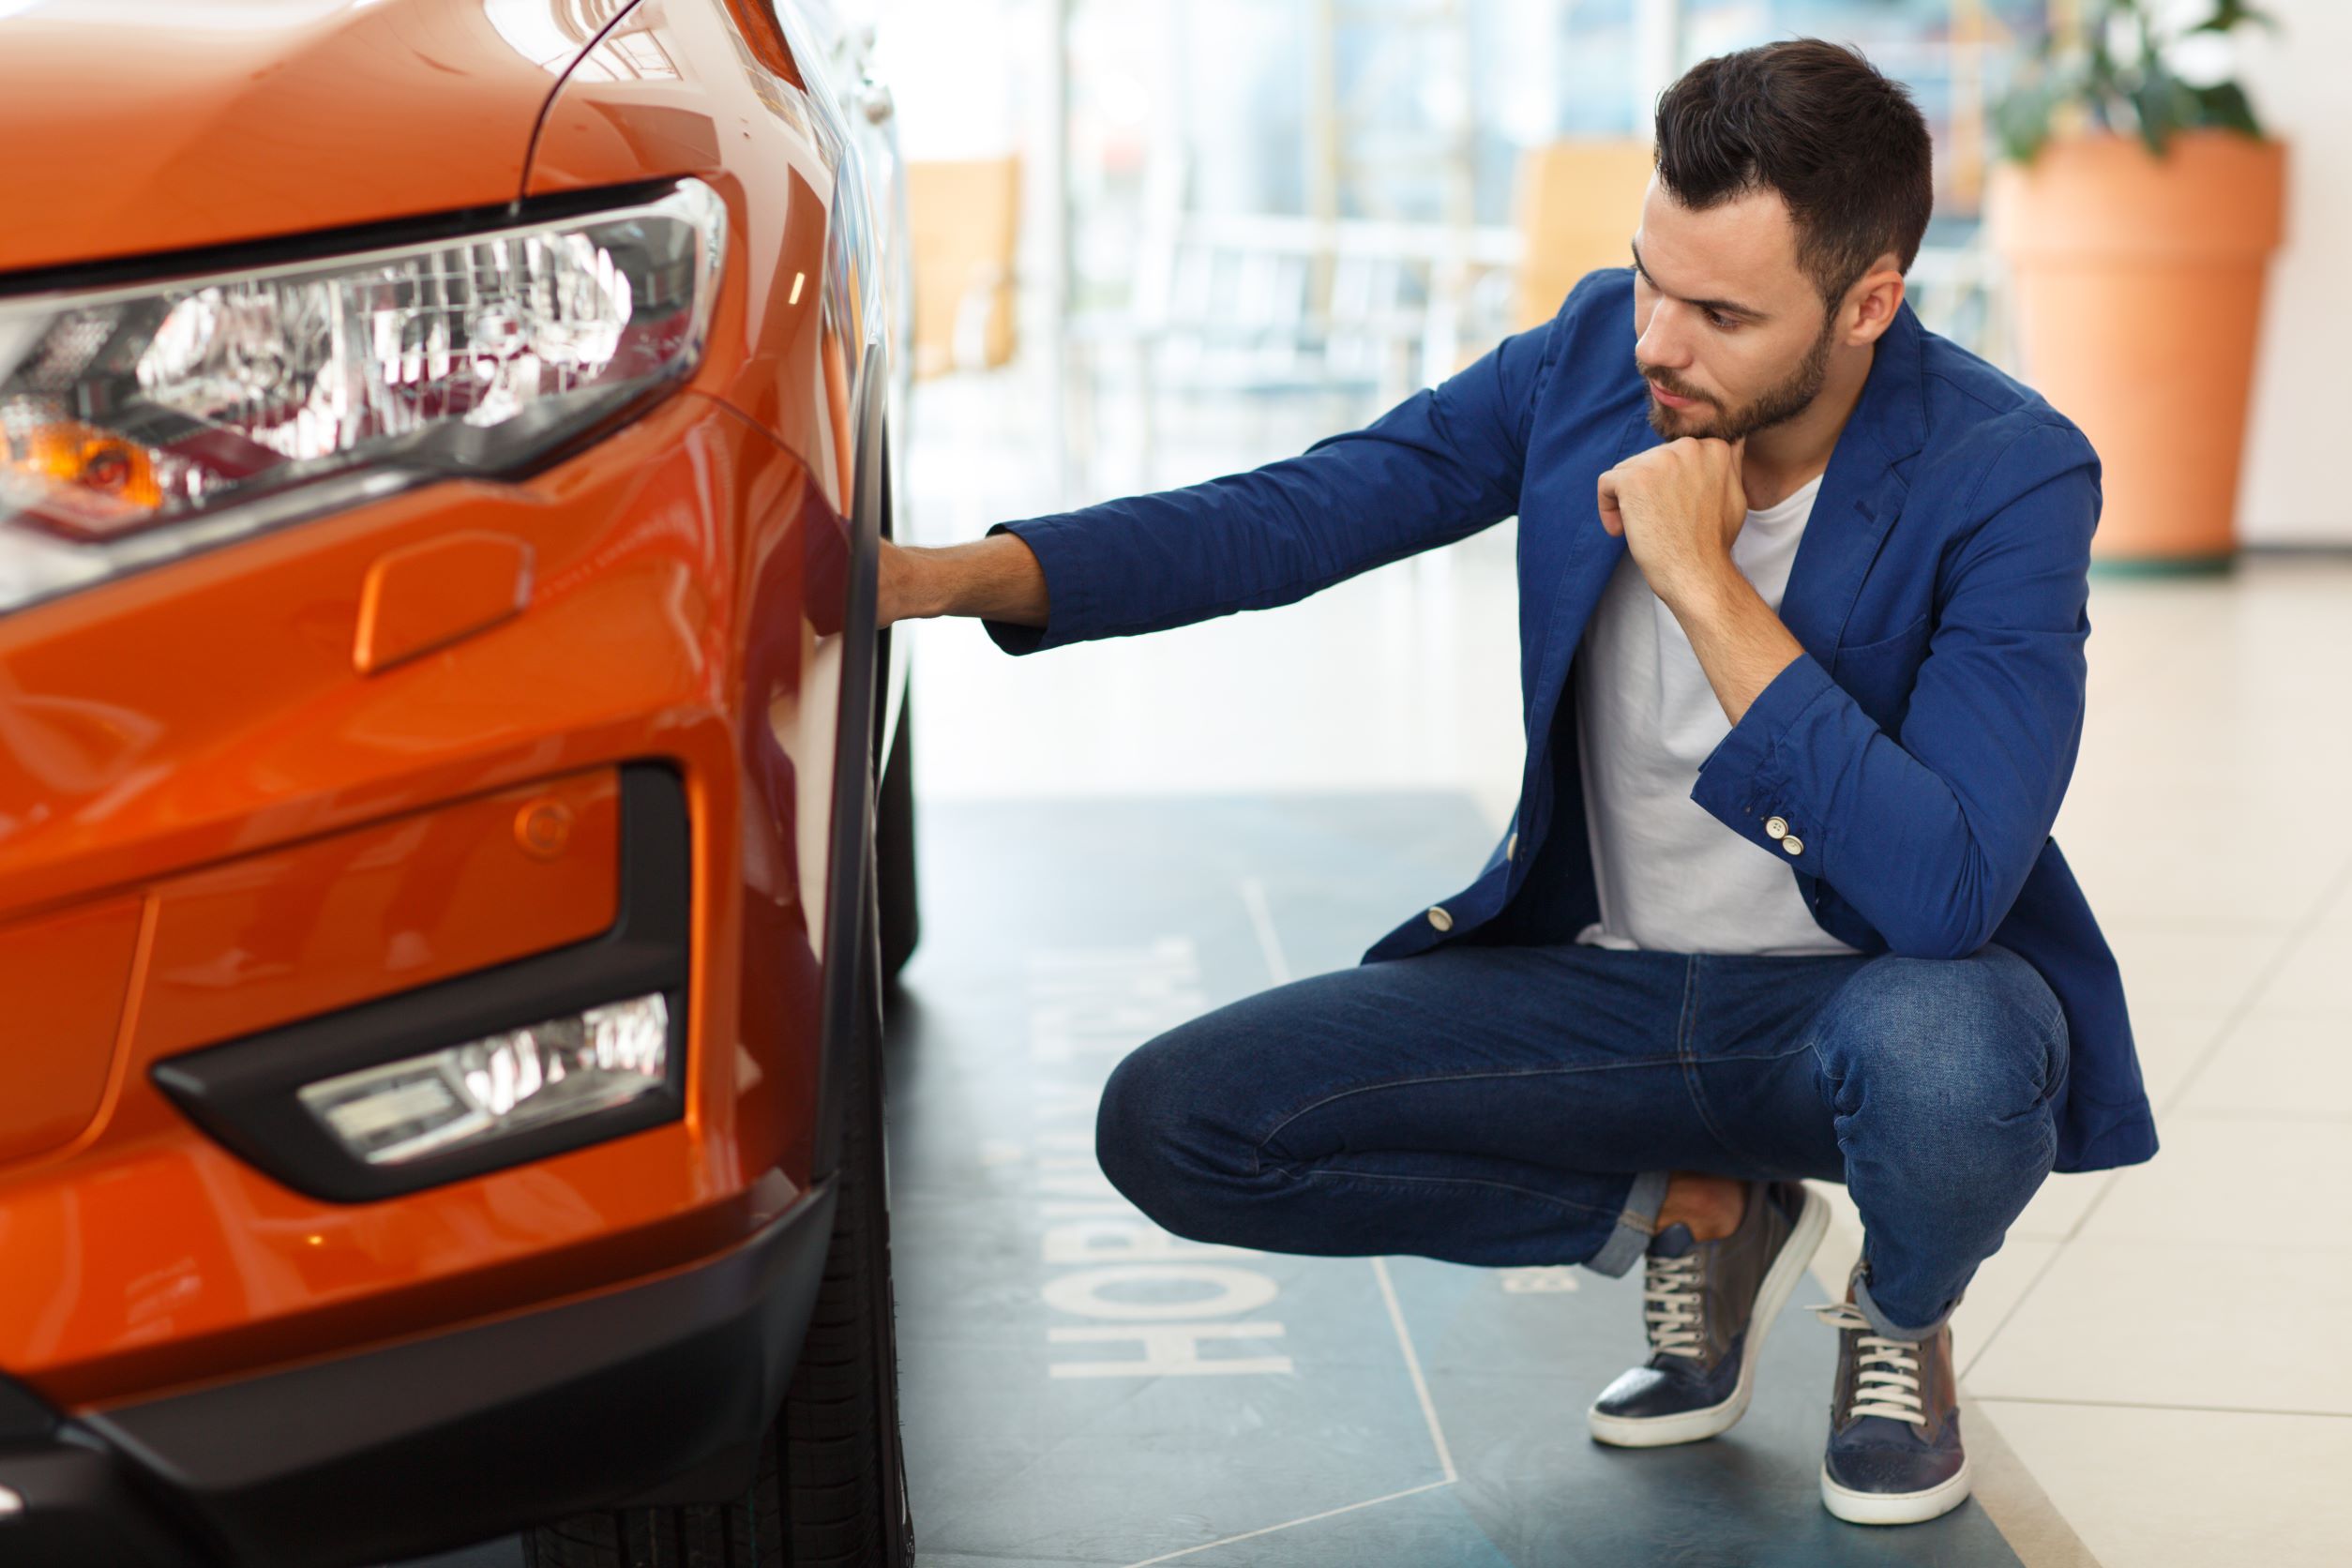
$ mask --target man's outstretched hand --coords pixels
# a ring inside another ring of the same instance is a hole
[[[883,538],[879,545],[877,623],[878,630],[896,622],[930,613],[920,607],[918,581],[923,565],[909,549]]]
[[[1006,533],[961,544],[940,547],[903,546],[882,539],[878,565],[877,629],[905,619],[952,615],[983,617],[1023,626],[1048,626],[1048,592],[1043,570],[1033,552],[1016,534]]]
[[[1747,506],[1741,468],[1745,440],[1727,443],[1717,438],[1680,438],[1626,460],[1599,476],[1597,499],[1602,523],[1610,534],[1622,535],[1654,593],[1671,606],[1689,590],[1719,580],[1731,566],[1731,546],[1744,521]]]

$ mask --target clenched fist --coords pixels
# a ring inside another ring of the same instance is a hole
[[[1686,436],[1636,455],[1600,475],[1597,504],[1605,529],[1623,536],[1652,591],[1671,602],[1681,587],[1719,574],[1729,565],[1731,546],[1744,521],[1748,505],[1741,475],[1744,442]]]

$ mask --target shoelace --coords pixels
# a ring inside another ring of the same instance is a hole
[[[1870,1321],[1851,1303],[1814,1304],[1808,1308],[1835,1329],[1859,1332],[1856,1387],[1849,1413],[1853,1416],[1883,1416],[1923,1426],[1928,1423],[1921,1390],[1919,1352],[1922,1342],[1892,1339],[1876,1334]]]
[[[1651,1348],[1659,1353],[1696,1358],[1704,1355],[1701,1257],[1694,1252],[1679,1258],[1651,1257],[1645,1259],[1644,1319]]]

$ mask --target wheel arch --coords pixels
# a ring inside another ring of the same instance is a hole
[[[850,525],[850,565],[842,627],[845,652],[838,713],[829,841],[813,1178],[828,1175],[838,1165],[845,1053],[857,1048],[880,1019],[861,1017],[866,1008],[863,969],[879,963],[869,906],[873,894],[870,861],[875,822],[880,684],[887,669],[876,627],[879,551],[893,497],[888,470],[886,381],[882,344],[868,343],[858,381],[859,400]]]

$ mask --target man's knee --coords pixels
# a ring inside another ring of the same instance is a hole
[[[1211,1069],[1188,1024],[1139,1046],[1118,1064],[1102,1089],[1096,1122],[1096,1157],[1107,1179],[1136,1207],[1173,1234],[1191,1235],[1201,1228],[1197,1216],[1205,1196],[1234,1173],[1232,1139]]]
[[[1165,1056],[1156,1040],[1135,1049],[1118,1063],[1102,1089],[1096,1118],[1095,1143],[1097,1159],[1107,1178],[1131,1200],[1138,1200],[1138,1189],[1149,1186],[1153,1167],[1164,1158],[1162,1128],[1169,1099]]]
[[[1842,1114],[1862,1114],[1865,1107],[1902,1117],[1922,1133],[1938,1126],[1970,1128],[2030,1116],[2051,1098],[2065,1069],[2067,1047],[2065,1018],[2053,993],[2025,961],[2003,948],[1990,946],[1968,957],[1952,960],[1882,955],[1862,967],[1826,1006],[1816,1045]]]

